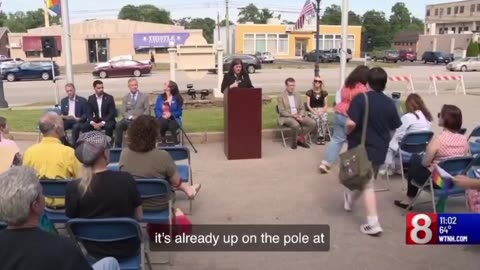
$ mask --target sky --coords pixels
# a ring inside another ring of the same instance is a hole
[[[70,0],[69,5],[71,22],[76,22],[88,19],[115,18],[122,6],[129,4],[152,4],[170,11],[172,18],[193,17],[210,17],[216,19],[218,11],[223,19],[225,15],[225,0],[177,0],[173,1],[157,0],[143,0],[139,1],[125,0]],[[453,2],[456,0],[350,0],[350,9],[357,13],[363,14],[365,11],[373,9],[383,11],[389,16],[391,7],[397,2],[401,1],[405,3],[413,15],[424,20],[425,8],[426,5],[448,2]],[[282,14],[281,18],[292,21],[296,20],[301,9],[305,2],[305,0],[230,0],[230,14],[232,22],[237,20],[238,8],[253,3],[260,8],[268,8],[272,10],[277,14]],[[43,4],[44,0],[0,0],[1,4],[1,9],[6,12],[25,11],[40,8]],[[342,0],[322,0],[321,4],[321,8],[334,4],[341,5]]]

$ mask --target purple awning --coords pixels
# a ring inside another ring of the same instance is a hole
[[[175,43],[175,45],[183,45],[190,35],[190,32],[166,32],[162,33],[134,33],[134,46],[136,49],[147,48],[165,48],[169,47],[169,42],[171,41]]]

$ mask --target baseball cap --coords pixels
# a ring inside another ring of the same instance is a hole
[[[90,131],[92,132],[83,133],[78,140],[78,146],[75,151],[75,155],[80,162],[85,165],[91,166],[103,155],[104,151],[110,147],[111,138],[107,136],[101,132],[97,131]]]

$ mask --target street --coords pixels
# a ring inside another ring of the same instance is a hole
[[[430,83],[429,78],[432,74],[439,75],[463,75],[465,79],[465,85],[468,92],[480,90],[479,72],[468,72],[464,73],[447,71],[444,65],[421,65],[398,66],[386,69],[389,75],[402,75],[407,76],[411,73],[414,83],[415,90],[421,93],[427,91]],[[50,81],[21,81],[12,83],[4,82],[5,94],[7,100],[11,106],[50,102],[55,103],[55,85]],[[250,75],[254,86],[263,88],[264,93],[274,93],[282,91],[284,87],[284,81],[288,76],[296,79],[297,90],[303,92],[310,88],[313,77],[313,68],[311,69],[264,69]],[[196,90],[216,88],[217,74],[207,74],[201,79],[190,79],[185,72],[178,71],[175,77],[181,90],[186,90],[187,83],[192,83]],[[169,72],[157,72],[151,75],[139,78],[140,89],[145,92],[149,92],[163,89],[163,84],[169,77]],[[104,80],[106,91],[118,99],[127,93],[127,78],[110,78]],[[339,79],[339,69],[330,67],[319,70],[324,81],[326,90],[332,93],[338,90],[340,84]],[[78,95],[87,96],[93,93],[92,81],[96,79],[90,74],[74,74]],[[387,91],[406,91],[406,82],[389,82]],[[443,82],[436,82],[439,92],[455,89],[456,82]],[[64,96],[63,86],[65,82],[62,78],[57,81],[60,97]],[[347,74],[354,68],[350,65],[347,70]]]

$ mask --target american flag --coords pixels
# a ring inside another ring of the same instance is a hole
[[[297,20],[295,27],[295,30],[300,29],[302,29],[306,18],[309,15],[313,12],[315,11],[315,6],[312,2],[311,0],[307,0],[304,5],[299,17]]]

